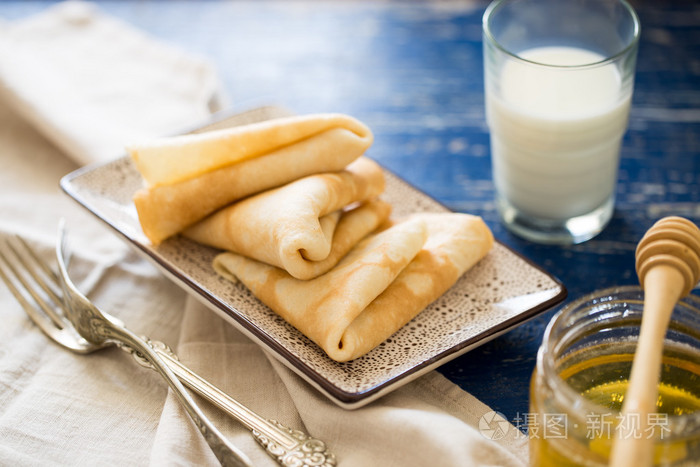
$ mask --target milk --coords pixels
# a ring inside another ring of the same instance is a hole
[[[617,68],[611,64],[572,69],[567,66],[597,63],[603,60],[602,56],[587,50],[569,47],[543,47],[528,50],[518,55],[526,60],[560,67],[546,67],[516,60],[507,60],[496,82],[487,82],[486,91],[487,120],[490,128],[494,180],[498,193],[522,213],[544,219],[566,219],[589,213],[610,199],[615,187],[621,138],[627,126],[630,103],[631,90],[621,91],[621,79]]]

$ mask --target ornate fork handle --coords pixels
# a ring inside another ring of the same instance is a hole
[[[324,442],[309,436],[303,432],[286,427],[276,420],[264,419],[241,404],[182,364],[172,350],[164,343],[143,338],[146,343],[156,352],[177,377],[188,387],[236,419],[250,431],[261,446],[280,464],[284,466],[309,466],[330,467],[336,465],[336,460],[334,455],[328,451]],[[121,346],[125,350],[130,352],[141,365],[152,368],[152,364],[137,351],[130,348]]]
[[[91,337],[116,342],[121,348],[125,346],[132,349],[165,379],[205,439],[222,466],[246,467],[251,465],[247,457],[234,446],[230,444],[202,412],[180,382],[175,374],[157,351],[145,341],[124,327],[115,324],[101,316],[97,316],[89,310],[84,310],[79,320],[84,327],[91,330]]]

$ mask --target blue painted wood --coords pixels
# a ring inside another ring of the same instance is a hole
[[[700,3],[682,0],[633,2],[643,25],[630,127],[623,144],[615,216],[604,232],[589,242],[569,247],[536,245],[512,236],[500,225],[494,209],[488,134],[484,116],[481,40],[481,16],[486,5],[484,1],[387,3],[355,2],[290,2],[172,1],[143,0],[99,2],[99,8],[184,49],[210,59],[217,67],[235,110],[263,104],[278,104],[300,113],[329,111],[349,113],[368,123],[377,137],[369,155],[451,208],[483,216],[498,239],[560,278],[569,290],[568,301],[599,288],[636,283],[633,248],[652,222],[666,215],[683,215],[700,224]],[[528,411],[528,384],[545,325],[556,309],[550,311],[438,369],[441,373],[516,423]],[[1,1],[0,17],[9,20],[27,16],[54,2],[44,1]]]

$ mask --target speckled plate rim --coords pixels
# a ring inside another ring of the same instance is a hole
[[[339,406],[348,409],[359,408],[461,355],[495,338],[563,301],[567,295],[567,290],[560,281],[526,258],[504,245],[497,242],[508,254],[513,255],[550,280],[558,290],[556,294],[531,306],[522,312],[462,341],[446,350],[430,356],[398,374],[376,382],[372,387],[359,391],[348,391],[335,384],[324,375],[309,366],[298,356],[269,336],[232,306],[199,285],[149,245],[119,227],[113,219],[80,193],[81,178],[104,169],[115,161],[128,158],[123,155],[115,160],[85,166],[68,174],[61,179],[60,186],[65,193],[110,227],[139,253],[156,266],[167,277],[185,290],[191,293],[204,304],[259,345],[268,350],[270,354]],[[448,211],[444,206],[420,190],[387,171],[387,175],[393,177],[432,203],[438,204]],[[230,118],[232,114],[224,114],[214,118],[206,127],[220,124]]]

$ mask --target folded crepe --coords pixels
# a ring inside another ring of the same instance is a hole
[[[142,229],[152,243],[157,244],[224,206],[250,195],[278,186],[311,174],[340,170],[363,154],[374,140],[370,129],[354,118],[340,114],[318,114],[275,119],[253,124],[195,134],[191,134],[153,140],[140,144],[130,145],[127,149],[147,185],[133,197]]]
[[[493,236],[481,218],[467,214],[451,213],[415,214],[415,215],[378,233],[368,236],[352,250],[330,271],[312,280],[304,281],[293,278],[283,270],[238,254],[222,253],[214,259],[214,268],[224,277],[242,282],[256,297],[317,344],[333,359],[342,362],[360,357],[388,338],[451,287],[461,275],[486,255],[493,245]]]
[[[300,279],[310,279],[328,271],[354,246],[363,238],[382,224],[389,216],[391,209],[390,204],[374,199],[383,192],[385,184],[383,172],[378,164],[362,156],[341,171],[308,176],[229,205],[183,231],[183,235],[200,243],[244,255],[286,270],[291,276]]]

